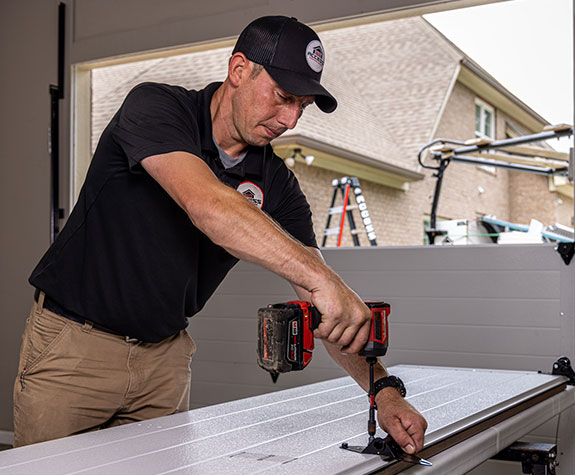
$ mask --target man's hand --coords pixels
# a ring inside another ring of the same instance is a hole
[[[319,288],[311,292],[311,300],[313,304],[322,314],[322,322],[314,332],[314,336],[334,344],[342,346],[341,352],[353,354],[358,353],[364,348],[368,338],[371,322],[371,312],[355,292],[341,282],[344,285],[329,285],[324,288]]]
[[[376,395],[377,413],[378,422],[381,428],[387,432],[406,453],[413,454],[422,450],[424,442],[424,434],[427,427],[427,423],[423,416],[400,395],[396,389],[391,386],[382,390]]]
[[[300,300],[309,301],[318,309],[322,316],[322,320],[319,326],[314,332],[314,337],[321,339],[326,343],[338,346],[338,352],[353,354],[359,353],[364,347],[368,339],[371,321],[371,312],[361,299],[338,275],[331,271],[327,278],[319,279],[315,282],[315,286],[309,291],[291,282]],[[309,252],[313,254],[323,262],[323,258],[320,251],[315,248],[307,248]]]

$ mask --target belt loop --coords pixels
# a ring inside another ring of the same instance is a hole
[[[90,333],[93,327],[93,322],[86,320],[85,319],[82,330],[87,333]]]
[[[39,314],[42,313],[44,307],[45,293],[42,291],[40,291],[37,302],[36,312]]]

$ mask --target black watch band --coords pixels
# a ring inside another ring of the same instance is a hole
[[[400,378],[396,376],[390,375],[391,376],[384,377],[377,380],[374,384],[374,398],[378,392],[387,387],[392,387],[396,388],[399,393],[402,397],[406,397],[406,390],[405,386],[403,382]]]

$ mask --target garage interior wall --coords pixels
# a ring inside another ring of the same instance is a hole
[[[575,264],[566,265],[552,243],[551,244],[497,245],[332,248],[322,251],[327,263],[365,300],[384,300],[392,306],[389,321],[389,349],[383,360],[387,366],[404,364],[550,372],[558,356],[565,355],[575,362]],[[344,372],[335,365],[320,342],[316,341],[312,362],[304,370],[280,375],[276,384],[256,363],[257,331],[256,310],[265,305],[294,299],[293,290],[284,280],[253,264],[241,262],[229,275],[203,310],[190,320],[189,331],[198,346],[192,365],[191,408],[248,397],[344,376]],[[491,460],[472,471],[469,475],[512,475],[520,472],[519,464]],[[522,441],[555,444],[559,419],[554,418],[523,437]]]
[[[495,245],[328,248],[321,251],[327,263],[365,300],[383,300],[392,306],[389,321],[389,348],[384,360],[386,365],[405,364],[550,372],[558,357],[564,355],[575,361],[575,263],[566,264],[552,243],[522,245]],[[251,263],[241,262],[231,272],[202,311],[192,318],[188,330],[198,346],[192,366],[191,405],[197,407],[234,400],[346,375],[331,359],[320,342],[316,340],[312,361],[305,370],[281,375],[276,384],[256,363],[257,333],[257,308],[294,299],[293,289],[286,281]]]
[[[0,211],[3,224],[0,236],[0,313],[2,329],[0,336],[0,354],[2,361],[0,372],[0,444],[12,429],[12,385],[16,372],[21,333],[32,302],[32,290],[26,281],[30,272],[49,245],[49,184],[50,176],[48,144],[50,116],[49,85],[57,82],[57,0],[3,0],[0,4],[0,56],[2,67],[0,97],[1,108],[0,147]],[[224,0],[213,2],[199,2],[176,0],[67,0],[67,44],[65,98],[61,105],[61,114],[60,203],[69,214],[69,190],[72,111],[71,65],[128,54],[232,37],[253,18],[267,14],[288,14],[310,23],[326,22],[336,18],[350,18],[382,13],[384,8],[393,13],[407,7],[409,14],[420,14],[444,9],[488,3],[493,0],[442,1],[438,0],[362,0],[355,2],[344,0],[293,1],[265,0]]]

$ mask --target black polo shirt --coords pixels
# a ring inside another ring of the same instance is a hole
[[[102,135],[77,202],[64,228],[32,273],[30,283],[44,292],[70,314],[88,320],[119,333],[150,342],[160,341],[186,327],[188,319],[202,308],[237,260],[222,248],[214,244],[194,226],[188,216],[141,166],[140,161],[149,156],[176,151],[185,151],[202,158],[223,183],[240,191],[275,220],[290,234],[307,246],[316,246],[309,206],[294,175],[274,153],[271,147],[249,147],[244,161],[226,170],[220,160],[212,136],[210,99],[221,83],[212,83],[200,92],[162,84],[144,83],[133,89]]]

